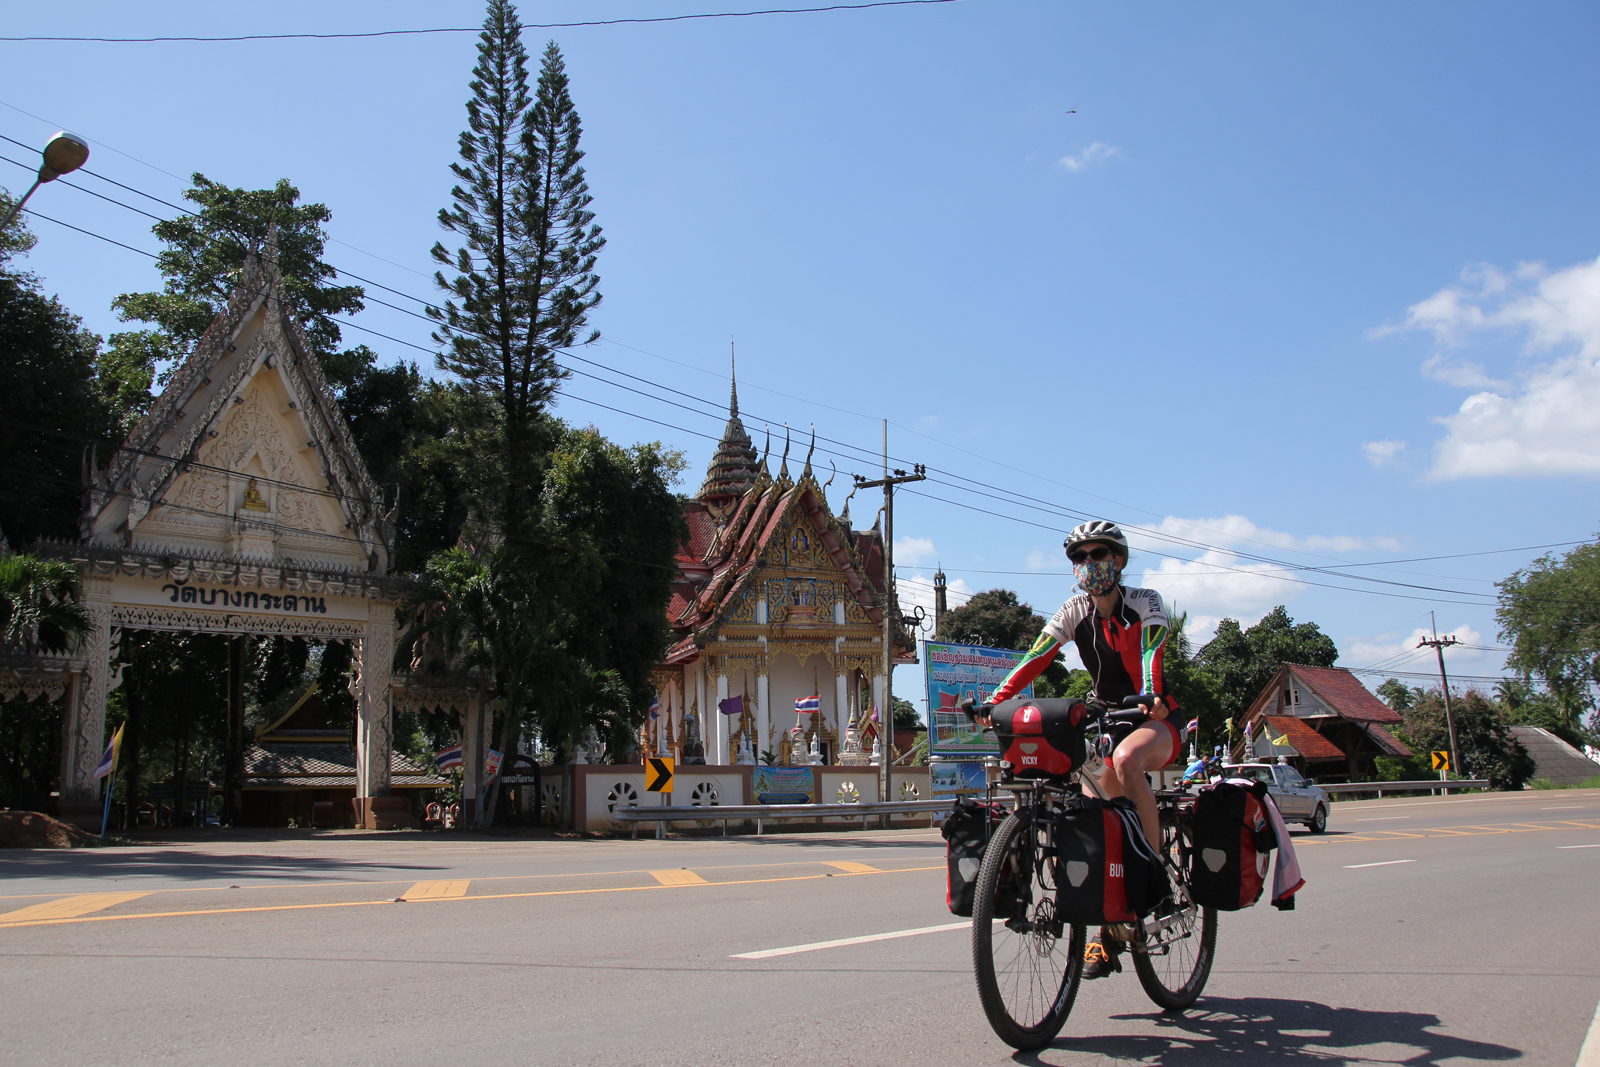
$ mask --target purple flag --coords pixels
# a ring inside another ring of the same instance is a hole
[[[719,701],[719,709],[723,714],[733,716],[741,715],[744,710],[744,699],[742,695],[735,695]]]

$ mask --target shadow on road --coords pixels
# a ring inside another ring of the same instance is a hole
[[[1059,1038],[1048,1051],[1014,1056],[1019,1063],[1048,1065],[1068,1062],[1064,1054],[1095,1054],[1111,1060],[1186,1066],[1212,1064],[1315,1064],[1321,1067],[1380,1062],[1428,1065],[1448,1060],[1505,1061],[1521,1058],[1522,1051],[1511,1047],[1432,1032],[1443,1023],[1437,1016],[1427,1013],[1361,1010],[1296,1000],[1203,997],[1187,1015],[1121,1015],[1118,1019],[1151,1019],[1161,1032],[1145,1035],[1117,1035]]]
[[[77,850],[48,853],[41,850],[0,855],[0,879],[100,878],[105,879],[151,876],[200,882],[248,880],[255,883],[289,880],[302,882],[308,879],[354,880],[388,871],[425,872],[441,869],[440,865],[312,857],[301,855],[231,854],[158,850],[127,852]]]

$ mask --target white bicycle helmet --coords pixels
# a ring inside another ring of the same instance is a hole
[[[1102,543],[1110,545],[1125,556],[1129,553],[1129,545],[1123,533],[1115,523],[1103,520],[1092,520],[1079,525],[1072,530],[1064,542],[1064,549],[1069,553],[1077,546],[1089,543]]]

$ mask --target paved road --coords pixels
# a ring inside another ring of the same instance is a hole
[[[952,924],[943,902],[942,842],[930,830],[664,841],[516,841],[411,835],[286,837],[69,852],[0,852],[0,1060],[7,1064],[413,1064],[447,1060],[479,1064],[1006,1063],[1010,1053],[987,1029],[973,991],[965,930],[946,930],[749,959],[764,951]],[[1216,969],[1197,1009],[1179,1018],[1156,1012],[1130,973],[1086,985],[1061,1040],[1028,1062],[1205,1064],[1506,1063],[1573,1067],[1600,998],[1600,790],[1340,803],[1326,837],[1295,835],[1309,884],[1292,914],[1262,906],[1223,917]]]

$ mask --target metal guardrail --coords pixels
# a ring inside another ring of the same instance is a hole
[[[1321,785],[1323,791],[1331,794],[1376,792],[1380,798],[1385,790],[1400,791],[1443,790],[1447,793],[1452,789],[1487,789],[1491,783],[1485,779],[1453,780],[1444,781],[1436,779],[1413,781],[1393,781],[1335,784]]]
[[[755,820],[758,834],[763,830],[762,822],[771,819],[861,818],[863,825],[874,816],[898,814],[947,812],[953,807],[953,800],[905,801],[817,804],[774,804],[640,807],[620,805],[612,810],[611,817],[614,821],[632,824],[634,838],[641,822],[722,821],[725,833],[728,821]]]

